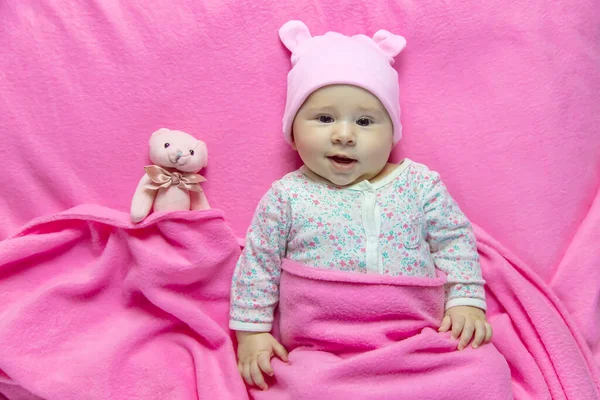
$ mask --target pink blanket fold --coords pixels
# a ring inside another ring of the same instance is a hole
[[[239,252],[235,236],[218,211],[157,214],[137,226],[130,225],[127,214],[96,206],[79,206],[68,211],[34,221],[14,237],[0,243],[0,394],[10,399],[85,400],[102,399],[245,399],[248,395],[239,375],[227,323],[230,280]]]
[[[548,286],[539,276],[477,226],[476,233],[484,277],[487,282],[488,306],[488,316],[494,327],[494,344],[506,358],[511,369],[515,399],[600,399],[600,372],[592,351],[597,350],[599,313],[598,299],[600,291],[597,266],[598,249],[591,234],[581,237],[570,246],[570,253],[581,254],[579,265],[573,265],[568,258],[555,271],[556,277],[553,287]],[[597,200],[583,226],[588,226],[589,220],[599,221],[600,213],[600,201]],[[564,304],[561,297],[569,302]]]
[[[564,305],[566,309],[573,318],[574,322],[581,332],[588,346],[593,352],[596,364],[600,366],[600,243],[598,231],[600,224],[600,190],[599,190],[592,205],[589,209],[586,218],[583,220],[562,259],[555,269],[549,285],[552,290]]]
[[[441,275],[433,279],[410,277],[393,278],[376,275],[357,275],[306,267],[287,260],[283,264],[279,310],[279,337],[290,352],[289,365],[277,360],[273,361],[276,381],[266,392],[251,390],[254,399],[357,399],[483,399],[512,399],[509,367],[505,360],[492,344],[473,350],[456,351],[456,340],[451,340],[448,333],[441,334],[436,331],[443,314],[445,276]]]

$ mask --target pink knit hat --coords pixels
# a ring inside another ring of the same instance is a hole
[[[348,84],[366,89],[378,98],[389,114],[394,127],[393,141],[394,145],[400,140],[402,133],[400,116],[398,74],[392,66],[394,59],[406,46],[406,38],[391,33],[385,30],[380,30],[371,38],[364,35],[357,35],[350,37],[334,32],[329,32],[321,36],[311,36],[309,29],[303,22],[292,20],[284,24],[279,31],[280,39],[291,52],[292,68],[288,75],[287,99],[285,113],[283,119],[283,133],[287,142],[292,144],[292,125],[297,112],[309,95],[319,88],[334,84]]]

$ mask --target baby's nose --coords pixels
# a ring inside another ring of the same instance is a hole
[[[334,141],[339,143],[346,144],[350,144],[354,143],[354,134],[352,124],[342,123],[335,127],[334,128],[334,132],[333,137]]]

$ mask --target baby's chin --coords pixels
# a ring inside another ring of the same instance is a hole
[[[353,185],[356,181],[358,177],[350,176],[339,176],[336,175],[332,176],[321,176],[328,181],[333,185],[337,187],[344,187]]]

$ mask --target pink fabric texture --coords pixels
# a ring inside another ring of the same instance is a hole
[[[511,365],[515,398],[587,399],[590,393],[589,350],[600,363],[600,332],[597,228],[600,221],[600,114],[596,97],[600,90],[600,3],[593,1],[560,1],[367,2],[317,2],[239,1],[153,0],[151,7],[140,2],[26,1],[9,0],[0,3],[0,152],[4,170],[0,185],[0,315],[0,378],[2,395],[21,400],[30,391],[45,399],[75,399],[76,385],[98,394],[111,376],[133,394],[137,378],[162,395],[170,390],[192,391],[206,360],[217,363],[233,350],[204,351],[212,343],[229,340],[208,322],[200,328],[192,322],[210,319],[201,299],[189,300],[194,309],[158,302],[117,324],[102,313],[119,303],[104,296],[108,287],[119,297],[136,289],[143,294],[174,292],[174,304],[185,303],[188,288],[160,285],[176,277],[152,272],[118,284],[133,263],[127,258],[116,271],[110,249],[138,243],[130,252],[146,262],[155,242],[175,244],[166,254],[201,251],[179,246],[170,230],[163,236],[163,221],[202,243],[206,221],[158,215],[134,232],[111,210],[100,223],[99,212],[86,209],[81,218],[49,217],[84,202],[126,211],[147,160],[147,135],[163,126],[184,130],[206,141],[211,158],[203,187],[212,207],[224,210],[237,238],[244,236],[258,201],[272,182],[299,165],[298,158],[281,137],[281,118],[285,108],[285,85],[290,55],[276,33],[286,20],[301,19],[314,32],[334,31],[372,36],[379,28],[404,35],[409,43],[394,65],[400,81],[403,135],[393,159],[407,156],[438,171],[467,216],[490,235],[480,235],[485,259],[493,260],[484,271],[496,334],[495,345]],[[218,398],[239,398],[240,381],[232,378]],[[577,377],[560,367],[561,360],[578,372],[582,390],[565,394]],[[196,335],[174,350],[170,327],[181,327],[181,337]],[[32,219],[46,215],[17,237],[8,239]],[[102,345],[69,349],[70,338],[77,344]],[[157,356],[144,352],[143,335],[147,348],[161,350]],[[94,266],[112,265],[114,275]],[[226,283],[215,284],[222,299]],[[217,383],[226,378],[205,373]],[[201,390],[214,390],[205,379]],[[236,375],[224,366],[223,377]],[[226,314],[213,317],[225,325]],[[21,356],[35,353],[37,362]],[[56,268],[53,273],[34,265]],[[139,322],[141,333],[129,325]],[[228,258],[222,269],[233,268]],[[158,365],[146,361],[158,356]],[[200,288],[212,286],[201,279]],[[53,256],[65,261],[55,265]]]
[[[11,399],[91,399],[175,399],[213,398],[242,400],[248,396],[236,367],[235,352],[227,328],[230,279],[239,253],[238,241],[218,210],[155,214],[137,226],[130,224],[128,214],[100,207],[84,205],[28,224],[19,234],[0,243],[0,393]],[[568,253],[590,252],[591,259],[570,258],[557,269],[555,282],[549,287],[527,266],[476,225],[475,229],[488,293],[488,317],[494,328],[494,344],[457,353],[447,335],[434,332],[443,314],[443,276],[436,279],[354,274],[307,268],[286,260],[283,267],[280,321],[275,332],[291,352],[289,365],[275,360],[276,383],[267,392],[251,391],[250,398],[262,399],[340,398],[370,387],[367,398],[386,398],[387,393],[414,398],[467,398],[471,395],[493,399],[509,398],[511,388],[515,399],[599,399],[600,374],[594,352],[598,355],[597,305],[565,294],[572,283],[568,273],[577,263],[582,275],[592,276],[578,286],[582,294],[593,296],[598,286],[595,239],[585,234]],[[596,202],[585,221],[583,233],[600,222],[600,202]],[[468,391],[459,390],[465,376],[472,377]]]
[[[329,31],[372,36],[381,28],[405,36],[408,44],[393,66],[398,71],[401,93],[403,137],[394,154],[394,160],[405,155],[438,171],[467,216],[535,270],[548,283],[587,213],[600,184],[600,114],[596,97],[600,90],[600,3],[596,1],[505,1],[419,2],[399,0],[371,3],[362,0],[281,2],[273,0],[250,1],[153,0],[151,7],[136,1],[91,2],[63,0],[33,2],[8,0],[0,4],[0,151],[5,179],[0,179],[0,238],[6,238],[32,218],[61,211],[86,202],[126,211],[147,160],[147,137],[163,125],[188,132],[205,141],[212,159],[202,174],[209,180],[202,186],[212,207],[224,210],[238,238],[244,236],[257,203],[271,183],[300,164],[296,154],[282,138],[281,119],[285,108],[286,78],[290,68],[290,54],[278,38],[278,29],[291,19],[302,20],[316,35]]]
[[[235,236],[218,211],[159,213],[135,226],[130,223],[128,214],[94,206],[80,206],[60,214],[32,222],[16,237],[0,242],[0,393],[11,399],[159,399],[245,399],[246,390],[237,370],[235,355],[227,327],[230,280],[239,252]]]
[[[348,84],[366,89],[379,99],[387,111],[393,124],[393,143],[395,144],[400,140],[402,133],[399,99],[398,74],[392,66],[394,59],[406,46],[406,38],[381,29],[370,38],[364,35],[356,35],[349,37],[337,32],[328,32],[322,35],[312,36],[308,28],[303,22],[294,20],[286,23],[279,30],[280,39],[291,52],[292,70],[288,73],[286,107],[283,119],[283,133],[286,141],[292,144],[292,126],[297,112],[311,93],[324,86],[336,84]]]
[[[598,228],[600,224],[600,191],[593,204],[554,274],[548,286],[564,306],[581,332],[585,341],[593,353],[596,364],[600,367],[600,275],[598,271],[600,256],[600,246],[598,242]]]
[[[279,338],[289,352],[289,363],[274,360],[275,382],[266,392],[252,390],[252,397],[259,400],[325,399],[332,400],[359,399],[408,399],[421,400],[437,399],[460,400],[494,399],[499,400],[512,399],[511,377],[507,362],[491,343],[476,350],[469,348],[460,352],[456,351],[457,341],[451,339],[449,333],[440,334],[436,331],[444,314],[444,290],[445,276],[440,272],[437,278],[409,277],[386,277],[376,274],[355,274],[307,267],[286,259],[282,266],[280,303],[279,308]]]
[[[487,282],[488,318],[494,327],[494,344],[507,360],[510,366],[513,383],[513,391],[516,399],[600,399],[600,371],[598,362],[594,360],[594,352],[598,350],[599,337],[597,328],[582,316],[598,318],[597,297],[579,303],[576,312],[569,312],[573,304],[562,302],[549,285],[545,284],[532,269],[504,248],[480,228],[475,227],[483,274]],[[592,283],[580,285],[587,290],[580,294],[593,296],[598,287],[597,270],[597,250],[588,261],[576,266],[568,262],[561,264],[557,272],[561,276],[563,272],[578,269],[590,276]],[[578,252],[588,250],[595,239],[589,237],[570,250]],[[600,219],[600,207],[596,207],[586,224]],[[572,292],[568,299],[576,297]]]

